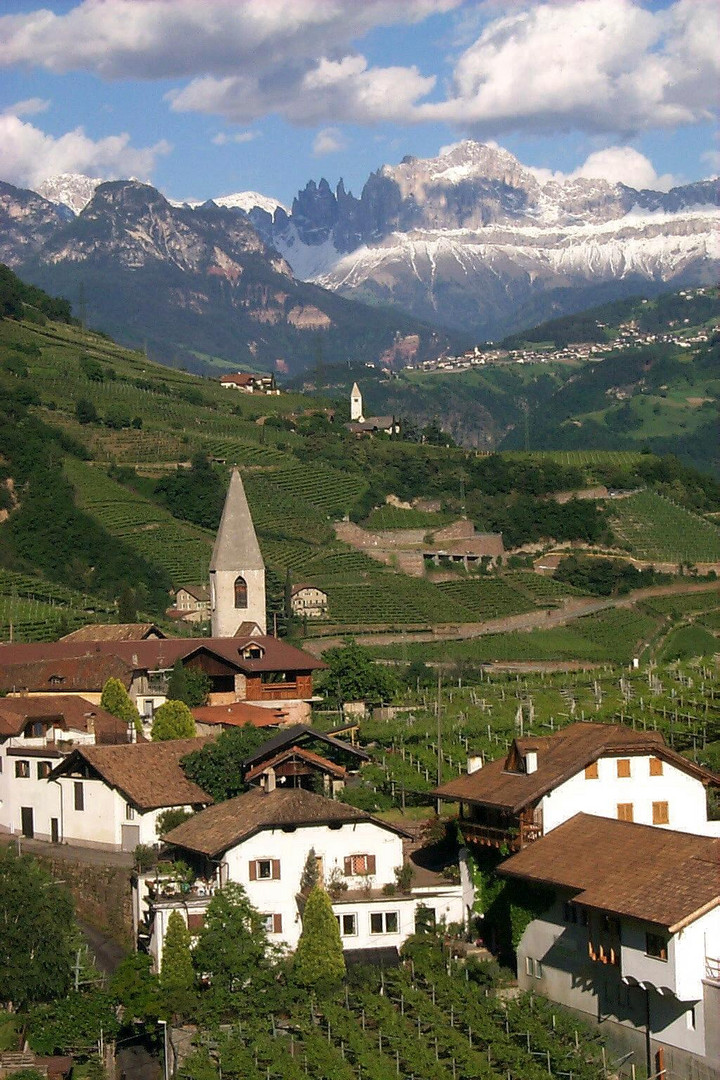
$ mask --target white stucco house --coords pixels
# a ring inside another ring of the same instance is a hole
[[[420,885],[407,892],[397,891],[395,870],[403,865],[403,843],[405,832],[348,805],[298,788],[268,790],[255,789],[199,813],[164,837],[178,856],[196,869],[195,884],[183,893],[148,874],[138,880],[135,891],[135,912],[139,931],[159,971],[168,919],[172,911],[178,909],[193,933],[199,932],[206,909],[216,888],[233,881],[243,885],[252,904],[265,918],[270,941],[295,949],[302,929],[298,899],[303,871],[310,851],[314,851],[320,880],[330,892],[344,948],[349,951],[391,947],[397,950],[414,930],[418,905],[431,909],[437,922],[463,922],[465,910],[461,886],[447,882],[440,875],[424,876]]]
[[[480,757],[469,758],[467,773],[437,788],[439,797],[460,802],[460,825],[466,840],[481,845],[518,850],[538,840],[581,811],[597,816],[720,837],[720,822],[708,820],[707,787],[720,785],[719,777],[668,748],[661,733],[654,731],[637,731],[622,725],[575,723],[549,736],[514,739],[507,756],[484,765]]]
[[[98,706],[79,696],[47,694],[40,697],[7,697],[0,700],[0,830],[13,835],[59,842],[61,838],[61,804],[59,786],[47,782],[51,773],[75,748],[103,744],[110,745],[131,743],[136,735],[133,729]]]
[[[654,1075],[665,1067],[667,1079],[691,1077],[707,1080],[720,1072],[720,839],[579,813],[503,863],[498,872],[529,887],[542,886],[548,908],[529,923],[518,946],[518,980],[521,988],[534,990],[595,1020],[614,1037],[614,1043],[634,1052],[634,1061]]]
[[[181,758],[207,744],[206,737],[155,742],[143,742],[122,746],[90,746],[77,748],[50,772],[47,787],[59,790],[59,840],[63,842],[116,851],[134,851],[138,844],[153,846],[158,843],[158,818],[165,810],[179,808],[193,811],[209,805],[213,799],[186,776],[180,764]]]

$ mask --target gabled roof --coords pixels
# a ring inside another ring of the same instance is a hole
[[[240,573],[244,570],[264,570],[264,563],[255,531],[247,499],[240,474],[237,469],[233,469],[220,523],[210,563],[210,572],[219,571],[234,571]]]
[[[124,624],[88,624],[64,636],[59,640],[76,642],[113,641],[135,641],[144,640],[152,635],[157,638],[163,639],[166,635],[153,623],[126,623]]]
[[[124,743],[128,741],[127,723],[79,696],[45,694],[38,696],[8,697],[0,699],[0,735],[9,736],[19,735],[28,723],[34,720],[44,720],[53,722],[69,731],[84,732],[94,732],[97,744],[109,744]]]
[[[316,767],[320,770],[331,774],[338,779],[345,779],[347,775],[346,769],[313,752],[298,746],[293,746],[280,752],[269,760],[262,761],[245,774],[245,780],[250,782],[262,775],[267,770],[275,767],[291,759],[298,759]]]
[[[256,751],[245,760],[244,765],[250,767],[271,757],[280,751],[311,739],[320,741],[337,750],[355,757],[359,761],[366,761],[370,759],[368,754],[346,742],[334,738],[306,725],[299,724],[283,730],[265,743]]]
[[[209,738],[192,738],[154,742],[145,742],[119,746],[92,746],[76,748],[51,774],[51,779],[67,775],[82,762],[87,763],[96,774],[111,787],[116,789],[130,802],[142,811],[170,807],[213,803],[212,797],[186,777],[180,763],[182,758],[207,744]]]
[[[499,868],[501,875],[566,888],[573,892],[575,902],[590,908],[657,924],[673,933],[720,904],[720,838],[704,837],[651,826],[586,815],[581,812],[503,863]]]
[[[116,655],[105,653],[101,655],[52,657],[52,649],[46,649],[50,655],[42,656],[42,647],[34,659],[15,660],[16,649],[23,650],[30,647],[9,645],[0,648],[0,691],[9,692],[88,692],[101,690],[108,678],[114,677],[120,680],[127,689],[132,681],[132,666]],[[75,645],[75,651],[82,646]]]
[[[186,592],[197,600],[202,602],[209,601],[210,597],[209,585],[180,584],[174,591],[175,596],[181,590]]]
[[[588,723],[573,724],[550,736],[515,739],[506,758],[497,759],[475,772],[460,776],[437,788],[436,792],[441,798],[497,807],[516,814],[538,800],[581,770],[604,755],[652,754],[707,783],[720,783],[720,778],[669,749],[661,733],[653,731],[639,732],[625,726]],[[518,765],[529,749],[537,751],[537,770],[531,774],[521,770]]]
[[[254,788],[234,798],[205,809],[168,833],[164,838],[167,843],[215,858],[256,833],[266,829],[291,829],[304,826],[351,824],[361,822],[371,822],[384,829],[402,836],[408,836],[404,831],[346,804],[306,791],[302,788],[280,789],[267,793],[258,788]]]

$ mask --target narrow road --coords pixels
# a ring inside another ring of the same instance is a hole
[[[76,918],[77,923],[85,939],[94,958],[95,964],[98,970],[109,977],[113,974],[120,963],[127,954],[127,951],[101,931],[82,920]]]

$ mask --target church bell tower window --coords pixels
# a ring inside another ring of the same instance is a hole
[[[234,605],[236,609],[245,609],[248,605],[248,588],[247,583],[244,577],[239,576],[235,579],[234,588]]]

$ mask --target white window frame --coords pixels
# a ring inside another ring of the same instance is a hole
[[[399,933],[400,922],[399,917],[399,912],[396,910],[392,911],[371,912],[369,917],[370,925],[370,934],[376,936]],[[373,919],[379,916],[382,921],[382,930],[373,930]],[[388,918],[394,918],[396,924],[394,929],[388,929]]]

